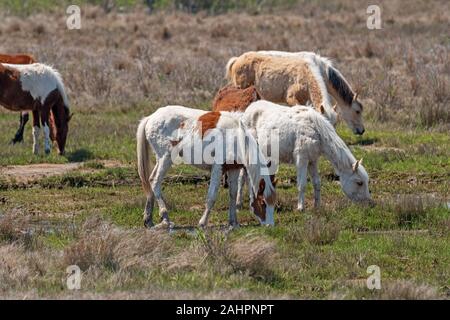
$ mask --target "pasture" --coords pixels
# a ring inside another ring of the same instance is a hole
[[[65,155],[32,155],[31,126],[26,127],[23,144],[9,145],[18,125],[18,115],[0,107],[0,298],[188,298],[417,299],[449,298],[450,294],[450,44],[448,32],[450,5],[447,1],[414,1],[407,7],[397,0],[382,2],[383,30],[368,30],[366,26],[366,3],[358,1],[289,3],[289,7],[253,8],[244,13],[231,10],[216,16],[201,12],[195,15],[173,10],[162,10],[150,15],[131,1],[121,9],[106,13],[100,6],[82,5],[82,30],[65,29],[65,8],[50,1],[44,6],[19,15],[15,0],[0,6],[1,53],[26,52],[61,71],[74,115],[71,121]],[[145,198],[136,169],[136,128],[140,119],[168,103],[209,110],[216,91],[225,84],[224,73],[227,59],[246,51],[271,49],[289,51],[310,50],[331,58],[358,91],[364,107],[365,134],[357,137],[341,122],[336,129],[357,158],[362,158],[371,180],[370,189],[377,206],[370,208],[351,203],[342,192],[330,163],[322,159],[319,168],[322,181],[322,208],[313,211],[312,185],[308,185],[305,213],[296,212],[296,174],[293,166],[282,165],[279,174],[277,211],[273,228],[260,227],[248,208],[248,200],[237,216],[242,228],[230,232],[227,228],[228,191],[222,188],[206,231],[195,228],[203,212],[209,173],[186,166],[174,166],[163,185],[172,220],[176,227],[172,230],[144,230],[142,218]],[[66,287],[66,267],[77,264],[83,271],[81,289],[73,292]],[[370,265],[380,266],[382,289],[372,291],[366,288],[367,269]]]

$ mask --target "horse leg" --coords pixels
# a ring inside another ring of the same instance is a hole
[[[150,194],[147,197],[146,203],[144,211],[144,226],[148,228],[150,228],[154,226],[153,219],[153,211],[155,199],[154,194],[152,190],[150,190]],[[158,164],[156,164],[150,176],[149,180],[151,181],[157,172]]]
[[[199,227],[204,227],[208,224],[209,215],[213,207],[216,200],[218,191],[220,184],[220,180],[222,173],[222,165],[216,164],[212,166],[210,182],[207,196],[206,207],[203,215],[199,222]]]
[[[156,172],[154,178],[151,179],[151,185],[154,196],[158,204],[159,208],[159,213],[161,220],[162,224],[170,224],[167,207],[162,195],[161,185],[164,178],[167,172],[170,168],[172,164],[171,160],[170,155],[167,155],[162,158],[158,160]]]
[[[229,194],[230,198],[229,205],[229,225],[234,228],[238,227],[238,223],[236,213],[236,200],[238,192],[238,182],[240,175],[240,170],[238,169],[236,170],[232,170],[228,171],[228,176]]]
[[[319,176],[317,161],[312,161],[314,162],[310,162],[308,168],[310,176],[312,181],[314,192],[314,207],[319,209],[320,205],[320,187],[321,183],[320,178],[320,174]]]
[[[33,152],[36,156],[39,152],[39,145],[40,125],[40,120],[39,111],[35,110],[33,112],[33,128],[32,132],[33,136]]]
[[[242,168],[239,173],[238,184],[237,203],[236,201],[237,209],[239,209],[239,210],[243,208],[244,191],[244,187],[246,180],[246,172],[244,168]]]
[[[307,181],[307,177],[308,161],[305,161],[300,155],[298,156],[297,157],[297,161],[296,165],[297,169],[297,185],[299,194],[298,201],[298,205],[297,209],[300,211],[304,211],[305,207],[304,200],[305,196],[305,192]]]
[[[44,107],[40,113],[41,117],[41,122],[43,127],[44,135],[44,146],[45,154],[49,154],[51,150],[50,129],[49,125],[50,111],[51,108],[47,107],[44,106]]]
[[[227,173],[224,173],[222,177],[222,184],[225,189],[228,188],[228,180]]]
[[[23,142],[23,137],[25,126],[29,119],[29,113],[27,112],[22,112],[20,115],[20,124],[18,129],[16,133],[14,138],[12,139],[11,143],[14,144],[21,142]]]

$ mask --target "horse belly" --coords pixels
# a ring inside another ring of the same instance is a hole
[[[255,81],[255,85],[263,99],[276,103],[286,103],[286,92],[290,85],[285,76],[274,73],[267,73],[263,71],[263,72],[257,74]]]
[[[35,100],[29,93],[30,92],[26,92],[19,90],[10,90],[10,94],[6,94],[4,98],[5,103],[2,105],[9,110],[14,111],[29,111],[37,109],[41,102]]]

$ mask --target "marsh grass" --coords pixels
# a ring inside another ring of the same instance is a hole
[[[204,12],[192,15],[169,8],[174,2],[167,1],[151,16],[131,1],[121,2],[110,8],[83,4],[83,28],[81,32],[67,32],[59,8],[54,0],[32,1],[26,9],[21,1],[11,0],[0,4],[2,46],[9,52],[31,52],[41,61],[55,66],[62,74],[75,115],[71,121],[66,156],[31,156],[31,127],[26,128],[24,144],[13,146],[7,145],[18,125],[17,115],[2,109],[0,113],[0,166],[85,161],[80,169],[61,176],[50,176],[27,184],[0,174],[0,296],[7,298],[174,298],[314,298],[367,299],[394,298],[405,299],[442,297],[448,289],[450,252],[448,196],[449,192],[449,50],[447,45],[448,5],[415,1],[406,10],[400,1],[382,3],[383,10],[388,16],[383,31],[367,31],[361,3],[354,1],[325,1],[296,3],[287,9],[250,7],[249,13],[231,9],[228,13],[212,16]],[[319,162],[322,181],[322,210],[314,210],[312,188],[308,185],[306,195],[307,210],[301,213],[295,211],[297,197],[295,168],[283,164],[279,171],[279,194],[275,228],[260,228],[248,208],[248,200],[239,214],[241,229],[228,232],[222,228],[227,222],[228,190],[220,190],[211,219],[212,230],[194,231],[203,210],[208,186],[208,173],[187,166],[173,167],[162,186],[175,228],[169,232],[142,229],[142,213],[145,200],[136,171],[135,161],[135,132],[139,119],[168,104],[179,104],[207,110],[217,89],[225,83],[223,65],[232,56],[254,49],[273,49],[293,51],[311,50],[330,57],[354,87],[359,89],[364,107],[366,133],[361,137],[353,135],[343,123],[338,126],[338,132],[357,158],[362,158],[371,180],[370,189],[378,206],[370,208],[351,203],[343,194],[332,166],[323,159]],[[373,263],[382,267],[384,291],[372,292],[351,283],[367,279],[366,267]],[[81,293],[68,292],[64,287],[68,263],[79,263],[84,271]],[[114,160],[124,164],[119,169],[102,166],[101,160]]]

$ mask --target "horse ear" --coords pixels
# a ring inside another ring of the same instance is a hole
[[[357,93],[356,92],[353,98],[353,101],[357,101],[357,99],[359,94]]]
[[[320,106],[320,109],[319,109],[321,113],[321,114],[325,114],[325,109],[322,103]]]
[[[71,122],[70,121],[72,118],[74,114],[75,113],[71,113],[68,118],[67,122]]]
[[[353,173],[354,172],[356,172],[360,164],[361,166],[363,159],[362,157],[361,159],[356,161],[352,166]]]
[[[336,113],[337,111],[337,103],[333,106],[333,109]]]

